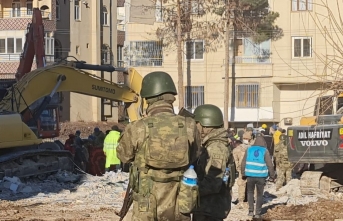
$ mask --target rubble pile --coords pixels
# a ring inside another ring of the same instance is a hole
[[[116,221],[120,219],[114,213],[120,210],[124,199],[129,177],[127,173],[120,172],[116,173],[112,172],[107,173],[102,176],[93,176],[86,174],[75,174],[62,171],[56,174],[51,175],[44,180],[35,179],[21,180],[16,177],[5,177],[0,183],[0,217],[5,220],[66,220],[70,221],[83,220],[107,220]],[[274,183],[267,183],[265,187],[263,211],[264,215],[264,220],[322,220],[324,216],[326,220],[332,220],[343,217],[343,203],[340,198],[330,194],[324,195],[302,196],[300,192],[300,181],[294,178],[286,185],[276,192]],[[232,201],[232,209],[226,221],[251,220],[251,217],[247,216],[248,212],[248,205],[243,209],[239,209],[235,202],[238,196],[238,189],[237,182],[232,191],[233,192]],[[124,221],[131,220],[131,213],[129,212]]]
[[[45,216],[51,215],[53,219],[48,220],[57,220],[63,217],[67,220],[117,220],[118,217],[115,215],[115,211],[120,210],[128,183],[128,174],[120,172],[116,173],[112,172],[107,173],[102,176],[96,176],[75,174],[63,171],[49,177],[43,181],[36,179],[31,179],[26,181],[22,181],[15,177],[11,178],[5,177],[0,184],[0,212],[0,216],[4,217],[9,216],[13,220],[21,220],[20,217],[45,220]]]

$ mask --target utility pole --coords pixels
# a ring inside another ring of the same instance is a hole
[[[235,22],[233,22],[233,35],[232,60],[231,70],[232,74],[231,83],[231,106],[230,121],[233,122],[235,118],[235,103],[236,93],[235,88],[236,80],[235,75],[236,77],[235,69],[236,71],[236,59],[235,61],[236,55],[236,44],[237,34],[236,36],[237,28]]]
[[[229,4],[229,0],[226,0],[226,14],[227,18],[225,30],[225,73],[224,92],[224,128],[227,129],[229,128],[228,118],[229,98],[229,62],[230,56],[229,52],[230,38],[230,31],[229,33],[230,27],[230,15]]]
[[[178,96],[179,102],[178,106],[179,110],[184,106],[184,97],[183,80],[182,61],[182,38],[181,15],[181,4],[180,0],[177,0],[177,49],[178,69]]]
[[[104,65],[104,61],[103,46],[104,37],[103,34],[103,24],[104,20],[103,15],[103,0],[100,0],[99,2],[100,16],[100,51],[101,65]],[[106,120],[105,117],[104,100],[105,99],[101,98],[101,103],[100,107],[101,115],[100,114],[101,121],[105,121]],[[101,71],[101,78],[104,79],[104,71]]]

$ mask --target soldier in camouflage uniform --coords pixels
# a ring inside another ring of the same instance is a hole
[[[245,198],[246,188],[246,178],[244,181],[241,175],[241,163],[244,157],[245,153],[247,149],[250,145],[251,135],[249,132],[245,132],[242,137],[242,139],[243,143],[241,144],[233,150],[233,155],[236,167],[236,169],[239,173],[239,177],[237,178],[238,190],[238,197],[239,205],[238,203],[239,208],[243,208],[243,203]]]
[[[248,127],[246,130],[246,133],[247,131],[250,135],[251,136],[250,145],[254,144],[255,140],[254,136],[253,135],[253,128],[252,127]]]
[[[194,206],[187,212],[184,212],[185,201],[180,200],[180,196],[187,195],[181,190],[182,186],[181,181],[184,171],[188,169],[189,165],[194,163],[200,154],[201,141],[199,132],[195,122],[192,118],[179,116],[174,114],[173,103],[177,94],[176,88],[170,75],[164,72],[152,72],[145,76],[142,83],[141,97],[146,99],[148,106],[147,111],[147,116],[139,120],[130,123],[122,134],[117,149],[117,156],[124,163],[128,163],[132,162],[130,169],[130,186],[133,191],[133,212],[132,221],[149,221],[153,220],[176,221],[190,221],[190,213]],[[194,195],[188,195],[188,199],[195,199],[191,203],[196,203],[197,199]]]
[[[294,164],[288,161],[287,146],[287,135],[283,134],[279,137],[280,141],[275,147],[274,150],[274,155],[276,159],[276,169],[277,173],[276,190],[278,191],[283,185],[286,180],[286,185],[292,178],[292,171]]]
[[[198,180],[200,199],[200,206],[193,210],[193,221],[217,221],[225,219],[229,213],[231,208],[231,197],[230,190],[235,178],[231,175],[231,183],[227,183],[223,182],[223,177],[227,167],[234,171],[234,164],[230,149],[228,147],[227,131],[223,127],[223,116],[221,111],[217,106],[206,104],[197,107],[194,112],[196,122],[202,138],[202,151],[198,163],[195,168],[198,176]]]

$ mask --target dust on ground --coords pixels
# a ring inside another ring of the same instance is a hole
[[[122,172],[115,173],[113,172],[107,173],[103,176],[97,176],[74,174],[67,172],[60,172],[49,176],[44,182],[37,179],[20,180],[9,178],[0,182],[0,220],[20,220],[31,221],[35,220],[54,221],[66,220],[70,221],[83,220],[106,220],[116,221],[120,218],[115,215],[115,211],[119,211],[122,205],[128,183],[129,174]],[[310,196],[302,196],[300,192],[300,183],[298,179],[293,179],[290,183],[285,186],[276,192],[274,183],[267,183],[265,188],[264,197],[263,214],[264,220],[334,220],[339,218],[343,218],[343,203],[340,195],[325,194],[321,194]],[[247,216],[248,208],[240,209],[232,202],[232,209],[225,221],[246,220],[251,220],[251,217]],[[236,184],[233,188],[233,201],[235,201],[238,195],[238,188]],[[127,221],[132,220],[130,211],[124,220]]]

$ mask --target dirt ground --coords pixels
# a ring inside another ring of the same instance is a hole
[[[89,221],[91,220],[116,221],[120,218],[115,215],[115,208],[107,208],[103,207],[96,209],[84,207],[83,209],[78,208],[77,209],[73,203],[65,203],[43,204],[39,205],[33,204],[34,205],[27,204],[19,205],[21,204],[10,202],[2,202],[0,205],[0,220],[17,221],[82,221]]]
[[[336,219],[343,219],[343,202],[341,201],[327,200],[321,199],[317,201],[319,202],[311,203],[306,205],[278,206],[270,210],[264,215],[264,219],[269,220],[297,220],[301,221],[318,220],[328,220],[333,221]]]

